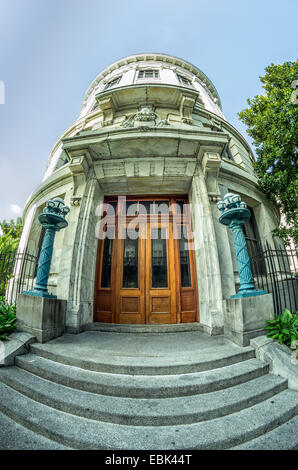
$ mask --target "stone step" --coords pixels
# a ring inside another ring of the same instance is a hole
[[[116,324],[108,323],[94,322],[84,326],[84,331],[97,331],[119,333],[133,333],[151,334],[183,332],[194,331],[204,331],[203,325],[197,322],[174,324]]]
[[[137,348],[133,348],[133,352],[113,351],[106,351],[103,349],[98,349],[97,353],[92,349],[83,351],[74,344],[71,348],[67,348],[67,342],[50,342],[43,344],[37,343],[30,345],[30,351],[35,354],[47,359],[64,364],[73,366],[92,371],[121,374],[142,375],[163,375],[182,374],[210,370],[234,364],[255,357],[255,350],[250,346],[241,348],[232,346],[208,350],[203,352],[192,351],[186,354],[173,352],[166,354],[154,354],[153,350],[151,355],[138,353]],[[131,338],[132,343],[135,338]],[[94,332],[85,332],[90,334]],[[64,335],[64,341],[67,335]]]
[[[166,450],[171,449],[225,449],[237,446],[246,441],[254,439],[291,419],[298,413],[298,395],[295,391],[285,390],[268,399],[250,407],[223,417],[192,424],[168,426],[137,426],[117,424],[97,421],[72,415],[49,407],[31,399],[0,382],[0,411],[13,419],[20,424],[48,438],[77,449],[111,449],[115,450],[128,449]]]
[[[100,394],[116,396],[142,398],[156,398],[184,396],[215,391],[237,385],[266,374],[269,370],[269,365],[261,362],[254,358],[228,366],[208,371],[162,376],[113,374],[101,372],[89,371],[73,366],[64,365],[33,354],[16,357],[16,365],[34,374],[56,383],[77,389]]]
[[[257,438],[253,439],[233,448],[233,450],[298,450],[298,415],[271,431]]]
[[[12,419],[0,412],[0,450],[71,450],[71,448],[49,439],[28,429],[17,423]]]
[[[31,398],[46,405],[68,413],[72,413],[87,418],[101,421],[140,426],[159,426],[192,423],[223,416],[253,405],[274,395],[287,388],[287,380],[270,374],[224,390],[195,395],[172,398],[138,398],[116,397],[90,393],[57,384],[34,375],[16,367],[10,367],[0,371],[0,381]]]

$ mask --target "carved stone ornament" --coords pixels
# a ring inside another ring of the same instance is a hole
[[[160,118],[160,116],[152,110],[152,108],[144,106],[136,113],[128,117],[122,122],[121,126],[127,128],[137,128],[144,131],[149,130],[155,127],[161,127],[170,125],[168,121],[165,119]]]
[[[75,206],[79,206],[82,198],[81,196],[72,196],[70,202],[71,205]]]

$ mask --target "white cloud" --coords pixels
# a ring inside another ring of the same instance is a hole
[[[22,210],[17,204],[10,204],[10,211],[14,213],[14,214],[19,216],[20,214],[21,216]]]

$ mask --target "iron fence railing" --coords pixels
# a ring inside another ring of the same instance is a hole
[[[17,251],[6,253],[0,253],[0,296],[5,297],[8,302],[15,304],[16,302],[17,295],[24,290],[29,290],[33,288],[34,280],[36,275],[38,260],[36,256],[29,253],[28,251],[21,252]]]
[[[252,271],[256,288],[264,290],[273,294],[274,308],[276,316],[280,314],[287,308],[294,313],[298,308],[298,258],[297,250],[293,249],[273,249],[267,241],[264,248],[250,258]]]

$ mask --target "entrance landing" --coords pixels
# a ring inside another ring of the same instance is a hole
[[[246,359],[255,357],[255,350],[250,347],[241,347],[231,342],[222,336],[211,336],[200,331],[184,331],[169,333],[154,333],[103,331],[86,331],[78,335],[66,334],[45,344],[31,344],[31,350],[39,355],[51,360],[93,371],[122,373],[130,373],[138,375],[163,374],[175,374],[207,370],[232,364]]]

